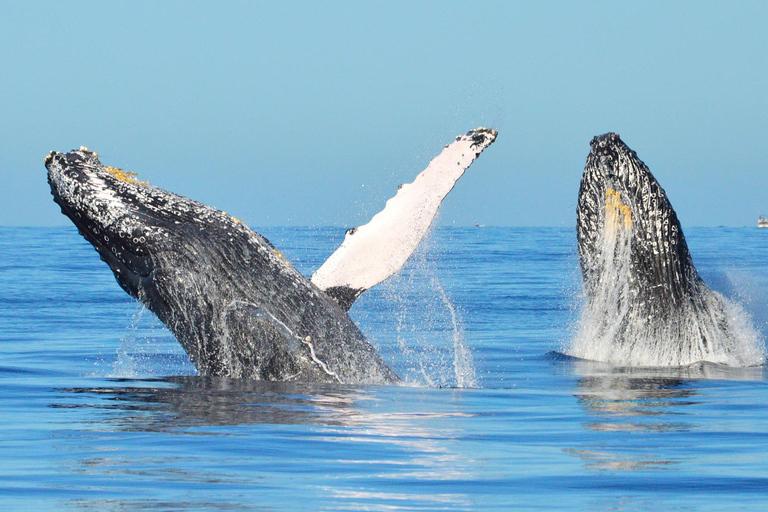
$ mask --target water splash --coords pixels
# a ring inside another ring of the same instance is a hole
[[[108,376],[114,378],[133,378],[140,374],[140,371],[136,354],[143,352],[144,346],[146,341],[137,336],[142,320],[148,310],[140,301],[136,301],[136,312],[132,315],[130,323],[126,328],[127,332],[125,336],[121,339],[120,345],[116,350],[116,358],[112,366],[111,372]]]
[[[381,307],[382,313],[395,318],[395,332],[398,355],[397,367],[402,378],[408,383],[433,387],[447,387],[474,388],[478,386],[471,350],[466,344],[464,326],[460,311],[454,304],[440,282],[429,243],[423,243],[400,272],[383,283],[380,287],[384,303]],[[408,307],[417,303],[419,307]]]
[[[114,357],[99,358],[94,365],[101,368],[91,373],[92,377],[124,378],[129,379],[151,375],[178,375],[185,376],[198,374],[196,369],[173,336],[162,324],[144,305],[141,301],[135,300],[135,310],[125,328],[125,335],[120,338],[119,346],[114,352]]]
[[[728,268],[723,270],[728,295],[736,298],[738,302],[746,311],[759,332],[762,339],[766,339],[768,335],[768,273],[764,272],[757,273],[743,268]]]
[[[432,281],[433,286],[438,290],[442,299],[444,305],[450,313],[453,330],[453,338],[454,360],[453,364],[457,387],[462,388],[474,388],[478,387],[471,350],[465,343],[464,334],[463,323],[456,309],[445,291],[436,277],[433,276]]]
[[[657,306],[642,298],[642,293],[634,279],[631,259],[632,230],[607,222],[598,256],[598,267],[602,270],[589,299],[585,297],[575,337],[564,351],[574,357],[626,366],[652,367],[683,366],[703,361],[736,367],[762,365],[765,361],[765,348],[749,316],[740,305],[703,286],[695,293],[701,294],[696,301],[683,301],[675,311],[657,311]]]

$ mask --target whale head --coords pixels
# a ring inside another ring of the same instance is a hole
[[[579,358],[605,361],[626,366],[680,366],[702,361],[738,366],[761,364],[764,360],[764,354],[754,330],[738,306],[708,288],[695,269],[679,220],[665,192],[648,168],[615,132],[592,139],[580,187],[577,211],[577,241],[586,299],[578,332],[569,352]]]
[[[45,159],[51,193],[64,214],[74,223],[81,235],[89,241],[112,270],[120,286],[133,297],[138,297],[139,290],[147,286],[153,266],[150,255],[157,246],[160,240],[171,235],[163,226],[162,209],[152,207],[158,196],[146,183],[138,180],[133,173],[102,165],[98,158],[98,154],[82,147],[67,153],[51,152]]]
[[[229,302],[243,299],[230,291],[240,283],[247,282],[256,265],[240,264],[239,257],[249,258],[251,247],[248,242],[260,237],[225,213],[151,185],[136,178],[135,174],[101,164],[97,153],[82,147],[67,153],[51,152],[45,159],[49,182],[54,200],[111,269],[118,283],[129,295],[140,300],[170,328],[203,374],[223,374],[229,366],[218,342],[222,337],[216,322]]]
[[[577,227],[578,249],[585,288],[588,295],[593,292],[600,279],[605,276],[606,267],[616,264],[623,257],[631,268],[628,275],[637,294],[641,289],[665,303],[669,300],[678,301],[687,296],[702,283],[693,265],[679,220],[665,192],[643,161],[614,132],[592,138],[590,152],[587,158],[579,192],[577,212]]]
[[[88,240],[111,269],[121,287],[133,297],[153,290],[155,270],[169,270],[161,267],[161,256],[171,254],[175,257],[201,262],[211,258],[209,252],[216,251],[214,241],[230,239],[239,234],[258,235],[249,230],[238,220],[223,212],[189,199],[158,188],[138,179],[136,174],[101,164],[97,153],[82,147],[67,153],[51,152],[45,159],[49,182],[54,200],[75,225],[82,236]]]

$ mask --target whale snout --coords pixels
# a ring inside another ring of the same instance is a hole
[[[589,158],[595,163],[599,163],[602,168],[610,174],[613,174],[611,170],[618,161],[620,156],[627,148],[617,133],[610,132],[603,135],[595,136],[590,143],[591,150]]]
[[[625,144],[617,133],[610,132],[605,134],[594,137],[590,143],[591,150],[587,158],[584,179],[588,181],[597,181],[607,188],[622,190],[629,195],[635,197],[644,192],[641,188],[648,183],[649,171],[643,162],[638,158],[636,153]]]
[[[610,132],[605,134],[593,137],[592,141],[589,143],[594,152],[594,150],[599,150],[607,147],[613,144],[621,143],[623,144],[619,135],[613,132]]]
[[[66,153],[52,151],[45,157],[45,165],[48,171],[48,179],[55,199],[72,203],[76,202],[88,192],[90,176],[85,172],[85,168],[89,163],[90,152],[86,153],[81,151]],[[97,159],[94,155],[91,159]]]

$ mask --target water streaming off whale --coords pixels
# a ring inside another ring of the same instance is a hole
[[[477,388],[481,384],[477,378],[471,347],[467,345],[464,312],[441,281],[446,278],[439,268],[452,252],[443,243],[434,243],[430,234],[400,272],[361,297],[353,312],[363,325],[363,331],[384,354],[386,362],[398,371],[407,385],[421,387]],[[163,359],[164,375],[196,375],[196,370],[176,341],[157,319],[138,300],[133,314],[115,352],[116,358],[110,352],[98,360],[92,374],[96,377],[139,378],[157,373],[158,362]],[[334,249],[344,234],[344,229],[307,228],[303,229],[263,228],[266,233],[304,275],[309,275],[322,263],[328,252]],[[393,325],[396,343],[381,346],[382,336],[380,332],[389,330]],[[302,232],[311,242],[296,249],[296,232]]]

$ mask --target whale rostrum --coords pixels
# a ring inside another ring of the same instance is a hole
[[[370,223],[357,229],[366,238],[348,236],[340,249],[317,272],[312,282],[297,271],[267,239],[225,212],[153,186],[122,169],[102,165],[97,154],[84,147],[67,153],[52,152],[44,159],[54,200],[109,266],[120,286],[154,313],[176,337],[201,375],[286,381],[383,384],[400,381],[346,313],[358,295],[396,272],[405,262],[426,233],[442,200],[464,171],[497,136],[496,131],[481,128],[456,138],[411,185],[404,187]],[[419,186],[428,178],[429,186]],[[410,193],[401,201],[405,189]]]

